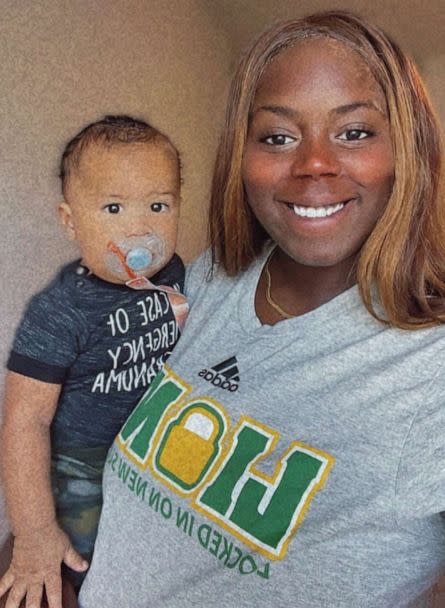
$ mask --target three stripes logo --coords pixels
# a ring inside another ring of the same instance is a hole
[[[239,375],[239,371],[237,365],[237,360],[234,356],[208,369],[204,369],[199,372],[199,376],[210,383],[214,386],[232,392],[236,392],[238,389],[238,384],[240,380]]]

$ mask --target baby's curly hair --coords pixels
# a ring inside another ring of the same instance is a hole
[[[169,145],[176,155],[181,183],[181,160],[179,152],[170,139],[163,133],[144,121],[125,115],[107,115],[102,119],[88,125],[84,128],[67,143],[63,152],[60,165],[59,176],[61,180],[62,190],[64,196],[67,181],[73,169],[79,166],[80,159],[85,149],[93,143],[101,145],[110,146],[117,144],[127,144],[151,142],[155,144],[163,142]]]

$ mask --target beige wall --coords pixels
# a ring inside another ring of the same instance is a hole
[[[204,2],[195,0],[0,0],[1,11],[0,26],[0,142],[0,274],[2,293],[0,300],[0,357],[2,369],[15,325],[29,295],[45,284],[59,266],[77,255],[75,247],[66,241],[58,225],[54,207],[60,198],[57,174],[60,155],[64,145],[83,125],[107,113],[128,113],[147,118],[169,134],[182,153],[185,178],[179,249],[186,259],[192,258],[204,245],[204,228],[209,177],[223,108],[228,71],[229,43],[203,9]],[[4,530],[0,505],[0,539]]]
[[[188,261],[205,245],[204,229],[211,167],[221,120],[229,74],[241,50],[267,23],[324,8],[350,8],[372,18],[394,35],[418,60],[445,122],[445,49],[443,0],[374,0],[329,2],[322,0],[125,0],[0,0],[0,84],[0,225],[2,232],[0,242],[2,296],[0,300],[0,366],[4,363],[15,325],[30,294],[47,282],[56,268],[76,255],[75,247],[65,241],[56,219],[55,207],[60,197],[57,175],[59,157],[65,142],[85,124],[107,113],[129,113],[146,118],[170,134],[182,153],[185,179],[179,250]],[[6,529],[0,503],[0,540]],[[0,371],[0,387],[4,376]]]
[[[217,26],[224,30],[231,43],[231,66],[235,63],[236,59],[249,42],[264,28],[276,21],[298,17],[320,10],[344,9],[359,13],[381,27],[397,40],[401,45],[415,60],[430,87],[435,102],[441,111],[442,124],[445,124],[445,80],[443,76],[445,72],[445,6],[443,0],[285,0],[226,0],[222,2],[209,2],[207,8]]]
[[[445,48],[439,52],[429,55],[425,62],[423,71],[426,83],[433,99],[433,101],[441,119],[442,125],[445,126]]]

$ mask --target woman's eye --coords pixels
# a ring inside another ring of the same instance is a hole
[[[151,210],[156,213],[160,213],[167,210],[168,209],[168,205],[165,203],[159,202],[155,202],[150,205]]]
[[[372,136],[373,134],[371,131],[363,129],[348,129],[339,135],[339,139],[346,141],[357,141],[365,139]]]
[[[278,133],[261,138],[261,142],[274,146],[283,146],[291,143],[295,141],[293,137],[283,134]]]
[[[108,213],[113,214],[118,214],[122,209],[121,205],[116,203],[110,203],[112,204],[107,204],[104,208]]]

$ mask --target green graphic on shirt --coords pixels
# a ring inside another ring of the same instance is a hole
[[[231,431],[229,418],[220,403],[213,399],[200,396],[186,403],[184,399],[192,389],[166,366],[158,375],[123,427],[118,438],[118,445],[140,469],[150,466],[155,476],[176,492],[183,495],[189,493],[192,497],[191,506],[211,519],[251,548],[271,559],[283,559],[292,536],[300,524],[316,492],[323,486],[334,460],[329,454],[297,441],[291,443],[277,461],[273,474],[267,474],[258,469],[259,463],[273,453],[280,434],[255,420],[242,416],[235,431]]]
[[[294,443],[280,461],[274,476],[270,479],[254,470],[254,462],[260,457],[270,451],[273,436],[260,427],[254,426],[253,422],[244,422],[234,438],[234,446],[219,471],[197,500],[197,504],[206,509],[210,509],[212,514],[242,535],[247,534],[250,541],[277,557],[296,528],[313,493],[320,483],[322,475],[328,464],[329,460],[307,447]]]
[[[249,427],[244,427],[239,433],[238,438],[233,438],[236,442],[236,446],[231,455],[217,477],[213,482],[205,491],[201,497],[199,502],[211,508],[221,514],[225,514],[228,510],[232,502],[232,493],[236,484],[241,478],[253,460],[264,451],[270,437],[258,432],[254,429]]]
[[[248,479],[241,492],[231,515],[230,520],[266,545],[276,549],[289,527],[295,512],[305,493],[316,476],[322,464],[319,460],[301,452],[297,451],[290,454],[285,463],[285,471],[266,508],[263,514],[259,512],[259,506],[268,488],[265,484],[252,479]]]
[[[187,388],[182,384],[174,380],[173,375],[167,375],[166,371],[162,370],[156,377],[143,397],[127,420],[118,437],[121,443],[125,445],[126,450],[139,462],[144,464],[151,446],[151,441],[155,431],[161,419],[168,408],[187,392]]]
[[[201,481],[220,452],[221,446],[221,439],[226,426],[220,413],[209,403],[198,401],[183,409],[180,413],[166,428],[159,448],[154,460],[157,471],[179,486],[182,490],[189,491],[196,487]]]

